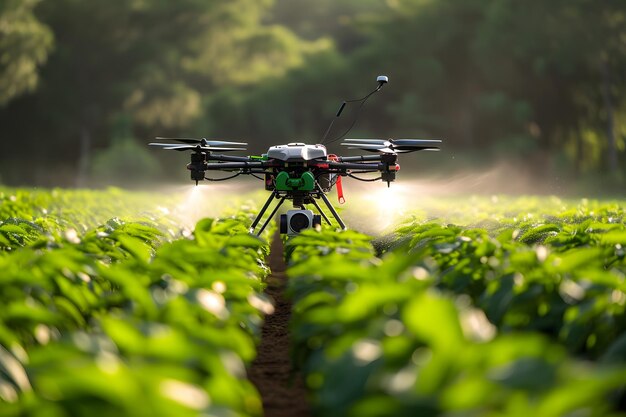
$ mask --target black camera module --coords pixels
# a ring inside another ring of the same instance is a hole
[[[310,225],[309,217],[302,213],[295,213],[290,219],[289,225],[291,230],[297,233],[311,226]]]

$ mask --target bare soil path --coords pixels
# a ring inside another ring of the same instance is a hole
[[[269,260],[269,266],[272,272],[267,281],[268,285],[265,292],[274,300],[275,312],[265,317],[265,322],[262,328],[262,335],[257,357],[248,371],[249,378],[257,388],[262,398],[265,417],[307,417],[311,415],[304,385],[300,374],[293,371],[291,364],[290,349],[289,323],[291,315],[291,303],[284,299],[284,294],[286,283],[286,267],[283,254],[284,250],[281,236],[277,233],[273,238]]]

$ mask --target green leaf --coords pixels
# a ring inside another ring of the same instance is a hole
[[[4,223],[6,224],[0,224],[0,232],[11,233],[23,234],[27,234],[28,232],[19,226],[14,224],[8,224]]]
[[[135,237],[124,235],[120,235],[115,237],[119,241],[122,248],[130,253],[135,259],[144,263],[147,263],[151,256],[152,250],[150,246],[143,241]]]
[[[433,291],[429,291],[418,295],[411,299],[403,311],[403,321],[408,329],[416,336],[435,349],[444,353],[453,355],[466,343],[460,325],[457,311],[452,301],[447,299]]]
[[[626,231],[622,230],[617,231],[611,231],[601,235],[600,240],[601,243],[607,245],[614,245],[619,244],[626,247]]]

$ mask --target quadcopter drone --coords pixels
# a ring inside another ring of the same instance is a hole
[[[431,139],[346,139],[340,144],[350,149],[357,149],[375,153],[374,155],[340,156],[328,153],[325,145],[341,140],[356,123],[359,111],[370,96],[378,91],[389,81],[387,76],[378,76],[376,89],[362,98],[343,101],[339,109],[327,129],[320,144],[308,144],[297,142],[269,147],[268,152],[259,156],[233,156],[220,153],[245,150],[248,143],[190,138],[172,138],[156,137],[161,141],[174,141],[179,143],[156,142],[149,145],[177,151],[191,151],[191,162],[186,166],[196,184],[202,180],[217,181],[227,180],[243,175],[251,175],[264,181],[266,190],[272,192],[250,227],[250,233],[255,233],[257,227],[274,200],[279,200],[256,234],[260,235],[286,200],[292,200],[294,209],[280,216],[280,233],[293,236],[306,229],[321,226],[322,219],[331,226],[331,222],[316,200],[321,199],[342,229],[346,230],[346,225],[325,195],[336,187],[340,204],[344,202],[341,178],[346,177],[368,182],[380,180],[390,185],[401,167],[397,164],[398,154],[419,151],[438,151],[441,140]],[[348,103],[359,103],[357,114],[349,128],[341,135],[331,141],[326,140],[335,120],[339,117]],[[206,176],[206,171],[225,171],[233,174],[223,178],[210,178]],[[362,178],[359,174],[380,173],[377,178]],[[304,207],[312,204],[319,214]]]

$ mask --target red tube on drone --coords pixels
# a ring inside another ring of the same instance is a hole
[[[344,204],[345,203],[345,199],[343,194],[342,181],[342,177],[340,176],[338,176],[338,178],[336,182],[336,186],[337,190],[338,200],[340,204]]]
[[[344,204],[346,200],[345,199],[343,193],[342,183],[342,179],[341,175],[337,174],[337,180],[335,184],[337,190],[338,200],[340,204]],[[329,154],[328,156],[328,160],[337,162],[339,161],[339,157],[337,155],[333,154]],[[326,164],[326,167],[328,167],[328,164]]]

